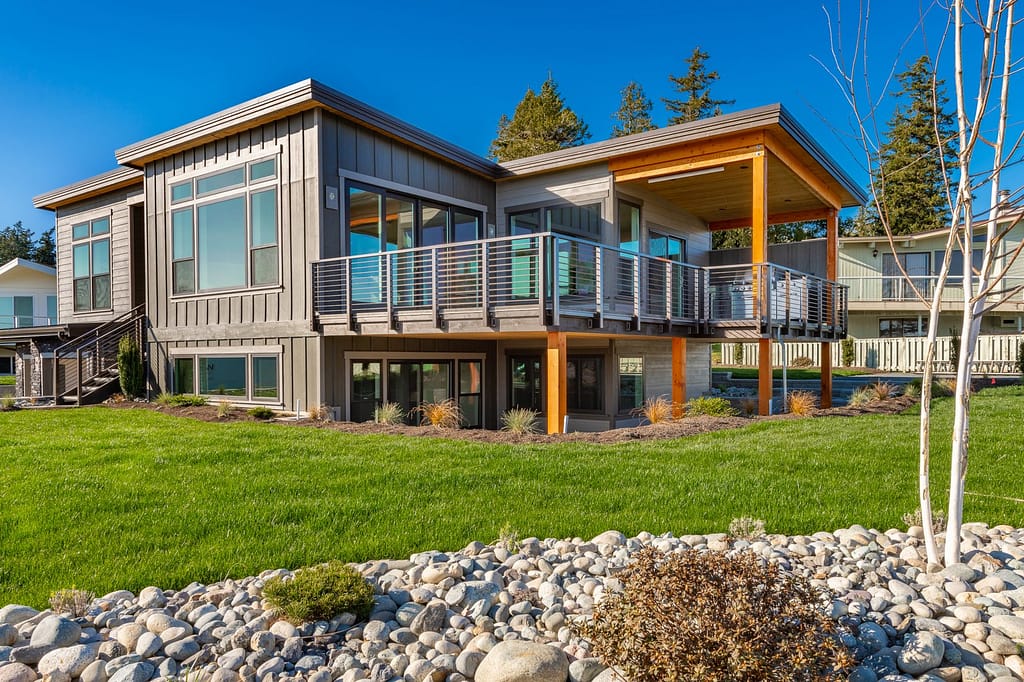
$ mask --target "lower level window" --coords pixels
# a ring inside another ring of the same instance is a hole
[[[603,369],[603,358],[599,356],[570,356],[567,360],[566,374],[567,378],[567,408],[571,411],[603,411],[603,383],[602,379]]]
[[[390,361],[374,360],[355,360],[350,363],[350,419],[356,423],[374,419],[374,410],[385,403],[395,403],[400,406],[406,423],[419,424],[423,415],[418,410],[424,403],[437,403],[448,400],[456,400],[462,414],[462,426],[466,428],[479,428],[482,424],[482,364],[481,360],[443,361],[395,360]]]
[[[6,356],[0,358],[0,375],[9,375],[14,373],[14,358]]]
[[[275,355],[244,354],[240,355],[200,355],[175,358],[173,372],[175,393],[193,393],[210,396],[219,396],[241,400],[278,402],[280,398],[279,375],[278,369],[279,357]]]
[[[644,397],[643,376],[643,357],[620,357],[619,362],[619,392],[618,409],[620,414],[632,412],[643,406]]]
[[[879,336],[884,338],[903,337],[913,337],[924,336],[926,332],[923,321],[919,318],[896,318],[892,319],[879,319]]]

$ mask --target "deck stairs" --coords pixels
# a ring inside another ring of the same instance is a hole
[[[140,305],[130,311],[79,336],[58,347],[54,352],[54,380],[55,402],[59,405],[87,405],[101,402],[119,389],[119,376],[117,364],[118,345],[124,336],[132,337],[142,350],[145,363],[145,319],[144,306]]]

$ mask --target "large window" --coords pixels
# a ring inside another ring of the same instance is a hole
[[[884,338],[907,337],[917,337],[926,335],[926,321],[920,318],[884,318],[879,320],[879,336]]]
[[[509,235],[514,236],[528,235],[544,231],[599,240],[601,236],[601,203],[593,203],[583,205],[565,204],[517,212],[509,214]]]
[[[418,409],[423,403],[435,403],[451,399],[456,401],[462,413],[462,425],[467,428],[479,428],[482,424],[482,398],[483,364],[481,360],[437,360],[373,359],[369,360],[354,360],[350,362],[350,420],[358,422],[373,420],[375,409],[385,403],[395,403],[401,406],[406,423],[417,424],[423,419]]]
[[[619,387],[618,412],[622,414],[634,412],[643,406],[644,398],[643,369],[643,357],[619,357]]]
[[[197,355],[179,356],[174,358],[173,373],[173,389],[175,393],[189,393],[242,401],[257,402],[262,401],[276,403],[281,402],[279,370],[279,356],[275,354],[245,353],[236,355],[204,354],[198,349]]]
[[[276,158],[268,158],[171,185],[172,292],[179,295],[202,292],[275,285],[279,283],[278,172]]]
[[[480,238],[482,214],[471,210],[397,193],[374,187],[351,184],[348,189],[347,206],[349,232],[348,255],[362,255],[408,248],[476,240]]]
[[[8,356],[0,356],[0,375],[10,375],[14,373],[14,364],[15,358]]]
[[[567,407],[569,411],[598,412],[603,409],[603,358],[599,356],[568,356],[566,370],[567,380]]]
[[[890,253],[884,253],[882,263],[883,287],[883,300],[908,300],[915,297],[914,287],[924,296],[929,296],[931,282],[930,273],[930,254],[926,252],[901,253],[896,256]],[[905,280],[897,263],[897,256],[911,281]]]
[[[33,326],[34,322],[33,311],[33,296],[6,296],[0,298],[0,329],[20,328]]]
[[[77,312],[100,310],[109,310],[111,306],[110,249],[110,220],[108,216],[94,220],[72,225],[73,308]]]

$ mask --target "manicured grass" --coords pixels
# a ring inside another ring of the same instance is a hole
[[[735,379],[758,379],[758,369],[754,367],[713,366],[713,371],[730,372]],[[819,368],[788,368],[787,375],[789,379],[798,380],[807,380],[820,379],[821,373]],[[833,368],[833,376],[857,376],[871,373],[862,369]],[[782,379],[782,368],[775,368],[772,377]]]
[[[12,375],[5,375],[0,377],[0,385],[16,385],[16,377]]]
[[[671,441],[620,444],[498,445],[410,437],[362,436],[276,424],[195,422],[146,410],[84,409],[0,412],[0,605],[14,601],[42,607],[50,590],[73,585],[100,593],[122,587],[137,590],[149,583],[171,588],[279,567],[296,567],[333,558],[356,560],[405,556],[424,549],[459,549],[472,540],[492,541],[506,524],[525,535],[590,537],[611,527],[627,532],[721,532],[737,516],[764,518],[769,532],[806,533],[858,523],[883,528],[900,525],[900,515],[916,507],[916,415],[765,421],[740,429]],[[1023,462],[1018,438],[1024,427],[1024,388],[1012,387],[982,392],[974,398],[968,491],[1020,498],[1015,486]],[[1024,505],[1005,499],[967,495],[966,518],[1024,526]],[[936,401],[936,431],[949,433],[952,402]],[[936,469],[948,467],[948,442],[935,453]],[[946,477],[937,472],[932,483],[938,508]]]

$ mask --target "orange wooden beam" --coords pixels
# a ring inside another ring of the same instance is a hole
[[[768,216],[768,225],[774,225],[786,223],[819,220],[826,220],[831,209],[825,208],[812,209],[772,214]],[[753,216],[742,218],[711,222],[708,226],[709,231],[716,231],[749,228],[753,225]]]
[[[640,152],[608,160],[609,170],[616,173],[664,164],[697,159],[716,154],[736,153],[751,147],[763,145],[764,139],[763,131],[750,132],[723,136],[716,139],[685,143],[655,150]]]
[[[681,406],[686,402],[686,339],[675,337],[672,341],[672,398],[674,416],[681,416]]]
[[[838,239],[838,212],[834,209],[830,209],[826,222],[826,278],[834,282],[837,277]],[[822,408],[831,408],[833,387],[832,374],[831,343],[823,342],[821,348],[821,398],[820,403]],[[834,325],[837,321],[833,313],[834,303],[830,295],[826,301],[828,322]]]
[[[771,356],[771,338],[759,338],[758,371],[758,406],[760,415],[769,415],[771,411],[771,403],[773,387],[773,380]]]
[[[546,404],[548,434],[561,433],[563,429],[564,420],[567,410],[567,377],[566,334],[562,332],[548,332],[546,356],[547,387]]]
[[[768,175],[767,156],[762,154],[752,160],[752,260],[754,264],[768,262],[768,214],[767,199]],[[759,414],[769,415],[772,390],[771,338],[760,338],[759,343]],[[759,267],[754,265],[752,294],[757,297],[756,309],[759,321],[767,319],[765,288],[769,285]]]
[[[682,159],[672,160],[614,172],[616,182],[622,182],[654,178],[726,165],[750,160],[757,152],[761,151],[760,146],[751,146],[737,151],[733,150]]]
[[[809,188],[826,206],[838,209],[842,206],[841,196],[834,184],[827,181],[816,175],[810,167],[782,144],[771,134],[765,133],[765,145],[767,149],[806,184]]]

